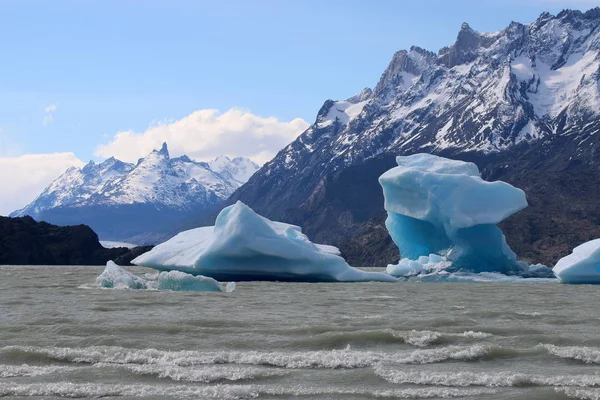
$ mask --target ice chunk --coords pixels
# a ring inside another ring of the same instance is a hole
[[[143,279],[123,269],[112,261],[108,261],[105,269],[100,276],[96,277],[96,285],[105,288],[114,288],[147,289],[147,282]]]
[[[366,281],[397,281],[392,277],[383,273],[361,271],[349,266],[339,254],[339,250],[333,246],[315,245],[302,232],[300,227],[279,222],[271,221],[257,214],[243,203],[238,202],[220,211],[214,227],[199,228],[183,232],[133,260],[134,264],[159,270],[177,270],[196,275],[204,275],[220,280],[253,281],[349,282]]]
[[[454,270],[464,269],[473,272],[498,272],[506,274],[518,274],[527,269],[527,265],[517,261],[516,255],[509,247],[502,232],[495,224],[527,206],[524,192],[504,182],[487,182],[481,179],[476,164],[448,159],[428,154],[397,157],[398,166],[384,173],[379,179],[385,198],[385,208],[388,213],[386,226],[393,240],[399,248],[401,256],[413,260],[432,254],[444,256],[447,262],[451,262]],[[405,263],[401,272],[407,271],[409,263]]]
[[[161,272],[155,276],[156,280],[150,279],[146,280],[123,269],[112,261],[108,261],[106,268],[101,275],[96,278],[96,286],[107,288],[124,289],[128,288],[140,290],[147,289],[153,289],[177,291],[197,291],[195,292],[208,291],[219,292],[221,291],[230,292],[235,289],[235,283],[231,282],[227,284],[223,290],[219,282],[211,278],[203,276],[195,276],[177,271]]]
[[[571,254],[560,259],[553,269],[554,274],[564,283],[571,284],[600,284],[600,238],[587,242],[574,248]]]
[[[452,263],[445,259],[445,258],[435,254],[431,254],[428,256],[420,256],[418,260],[410,260],[406,258],[401,259],[398,265],[388,265],[387,269],[387,273],[396,277],[408,277],[417,276],[423,274],[439,273],[452,267]]]
[[[222,291],[220,283],[212,278],[204,276],[195,276],[179,271],[163,271],[158,275],[157,284],[157,288],[161,290],[184,291],[214,291],[218,292]]]

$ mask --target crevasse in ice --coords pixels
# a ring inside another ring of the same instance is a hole
[[[253,281],[349,282],[366,281],[397,281],[392,277],[383,273],[363,271],[350,267],[340,255],[337,247],[314,244],[302,232],[300,227],[279,222],[271,221],[257,214],[249,207],[239,202],[222,210],[216,220],[214,227],[202,227],[182,232],[174,237],[133,260],[134,264],[163,271],[176,270],[196,275],[208,276],[218,280]]]

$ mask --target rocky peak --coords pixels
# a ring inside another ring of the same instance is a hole
[[[364,88],[361,92],[345,100],[353,104],[356,104],[363,101],[368,100],[371,96],[373,92],[371,88]]]

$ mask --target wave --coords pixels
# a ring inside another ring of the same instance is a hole
[[[166,396],[190,398],[250,399],[263,395],[274,396],[329,396],[334,395],[357,396],[368,396],[376,398],[415,399],[445,398],[479,396],[494,394],[495,390],[486,389],[458,388],[415,388],[391,390],[380,390],[354,389],[330,387],[305,387],[301,386],[285,387],[277,387],[253,385],[219,385],[204,387],[195,386],[173,385],[166,386],[154,385],[92,384],[78,384],[67,382],[50,383],[20,384],[0,383],[0,397],[7,396],[20,396],[24,397],[39,396],[86,397],[133,396]]]
[[[561,358],[570,359],[581,361],[588,364],[600,364],[600,348],[583,347],[573,346],[558,346],[550,344],[541,344],[540,346],[546,349],[550,355],[553,355]]]
[[[485,332],[467,331],[460,333],[454,333],[434,331],[424,330],[426,331],[411,330],[413,331],[401,332],[394,332],[394,337],[401,338],[405,343],[420,347],[426,347],[434,344],[439,343],[445,339],[452,338],[486,339],[494,335]]]
[[[489,356],[504,356],[508,353],[504,350],[481,345],[472,346],[452,346],[392,353],[365,351],[341,350],[294,352],[225,351],[165,351],[154,349],[131,349],[119,347],[97,346],[82,348],[47,348],[28,346],[12,346],[1,348],[0,353],[5,359],[15,358],[42,361],[67,361],[77,363],[96,364],[100,363],[111,364],[135,364],[139,365],[156,364],[180,366],[185,367],[209,364],[237,364],[270,366],[289,369],[308,368],[337,369],[346,369],[370,367],[380,363],[405,364],[426,364],[454,360],[468,361]]]
[[[570,375],[548,376],[535,374],[531,374],[507,372],[496,372],[492,373],[484,372],[445,372],[423,371],[407,371],[388,369],[382,366],[376,366],[374,370],[376,375],[390,383],[401,384],[433,385],[459,387],[473,386],[504,387],[545,386],[560,386],[591,387],[600,386],[600,375]]]
[[[494,336],[490,333],[474,331],[467,331],[459,333],[424,330],[400,331],[389,329],[380,329],[378,330],[331,331],[313,335],[309,338],[299,340],[298,343],[326,346],[336,346],[345,345],[351,342],[366,342],[395,343],[400,342],[419,347],[427,347],[436,344],[448,344],[457,339],[470,339],[479,340],[488,338]]]
[[[164,364],[122,365],[106,363],[99,363],[94,366],[101,367],[111,367],[124,368],[136,374],[143,375],[153,375],[159,378],[166,378],[174,381],[187,382],[196,382],[209,383],[227,381],[240,381],[286,375],[286,372],[279,369],[273,369],[241,366],[220,366],[188,367],[181,367],[169,364]]]
[[[568,388],[555,388],[556,392],[564,394],[570,398],[582,400],[600,400],[600,390],[594,389],[569,388]]]
[[[0,378],[29,377],[48,375],[58,373],[70,372],[77,369],[77,367],[63,366],[35,366],[24,364],[20,365],[0,365]]]

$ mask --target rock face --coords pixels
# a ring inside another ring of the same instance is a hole
[[[86,225],[68,226],[57,226],[42,222],[37,222],[30,217],[15,218],[5,217],[0,217],[0,265],[103,265],[109,260],[124,256],[127,257],[129,253],[139,254],[142,249],[137,248],[133,249],[121,248],[106,249],[100,245],[97,235]]]
[[[154,151],[134,165],[111,158],[99,164],[92,162],[80,169],[71,168],[53,182],[28,206],[11,214],[12,217],[29,215],[36,219],[60,225],[74,225],[83,223],[92,227],[102,239],[135,243],[152,243],[163,237],[172,225],[192,214],[198,213],[227,198],[257,170],[258,166],[248,159],[220,157],[209,163],[193,161],[186,156],[171,158],[165,143],[162,148]]]
[[[345,101],[326,101],[313,124],[232,195],[228,203],[241,200],[266,217],[303,226],[311,240],[338,246],[351,264],[357,266],[374,266],[397,261],[393,245],[385,233],[383,199],[376,177],[392,167],[395,156],[429,153],[475,163],[486,180],[501,179],[525,191],[531,207],[501,223],[510,245],[523,260],[552,264],[577,244],[600,235],[600,183],[598,163],[600,152],[600,74],[600,7],[584,13],[566,10],[555,16],[545,13],[529,25],[513,22],[505,29],[492,33],[475,32],[467,23],[463,25],[454,44],[435,53],[417,47],[397,52],[374,89],[367,89]]]

